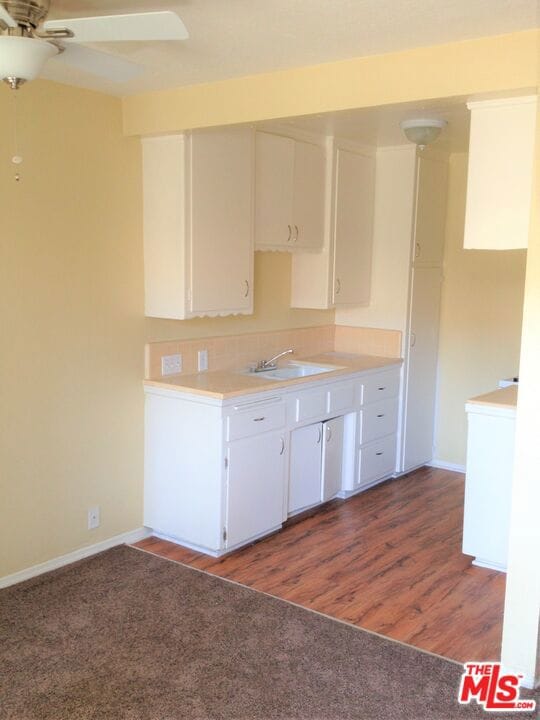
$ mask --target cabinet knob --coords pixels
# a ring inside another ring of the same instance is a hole
[[[386,388],[386,386],[383,386],[376,388],[380,391],[384,391]]]
[[[250,285],[248,281],[249,280],[245,280],[245,290],[244,297],[248,297],[250,289]]]
[[[383,418],[384,416],[384,414],[379,414],[378,413],[377,418]]]
[[[380,451],[375,453],[377,454],[375,455],[379,456],[383,455],[383,451]]]
[[[261,417],[253,418],[254,423],[255,422],[259,422],[264,421],[265,417],[266,416],[259,416]]]

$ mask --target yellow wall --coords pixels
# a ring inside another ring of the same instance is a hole
[[[0,188],[1,208],[0,263],[0,577],[142,525],[143,417],[143,292],[139,142],[122,137],[120,101],[103,95],[45,82],[33,82],[19,90],[21,183],[13,180],[13,96],[6,86],[0,87]],[[87,531],[87,507],[101,505],[101,528]]]
[[[467,172],[467,154],[451,155],[449,167],[449,183],[439,345],[439,395],[436,436],[436,459],[450,463],[465,464],[467,427],[464,406],[468,398],[494,389],[501,378],[515,375],[519,370],[522,312],[527,251],[479,251],[463,249],[463,237]]]
[[[183,321],[166,320],[146,318],[146,338],[148,342],[236,334],[332,324],[334,320],[334,310],[325,311],[290,309],[291,254],[282,252],[255,252],[254,299],[254,314],[247,316],[242,315],[217,318],[201,318]]]
[[[539,31],[529,30],[515,33],[373,56],[357,58],[308,67],[292,69],[144,94],[124,98],[124,129],[127,134],[154,134],[194,128],[254,121],[443,97],[473,95],[477,93],[520,90],[537,87],[536,56]]]
[[[229,334],[333,323],[334,312],[289,309],[291,257],[281,253],[256,253],[255,315],[179,322],[148,319],[143,318],[143,272],[140,149],[138,139],[122,136],[120,101],[107,96],[47,82],[35,82],[23,87],[17,96],[22,180],[16,184],[10,159],[13,154],[13,94],[0,86],[0,196],[2,200],[2,227],[0,239],[0,325],[2,329],[0,413],[0,577],[142,526],[143,426],[143,398],[142,387],[145,333],[149,340]],[[101,508],[101,528],[87,531],[87,507],[98,504]]]

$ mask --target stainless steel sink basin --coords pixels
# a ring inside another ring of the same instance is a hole
[[[306,377],[330,372],[337,369],[341,369],[341,366],[327,365],[321,366],[309,364],[297,363],[290,363],[290,364],[270,370],[255,373],[252,371],[247,371],[248,373],[258,377],[276,380],[285,380]]]

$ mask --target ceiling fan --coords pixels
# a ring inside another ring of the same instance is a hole
[[[46,62],[53,59],[58,60],[91,74],[106,78],[115,82],[125,82],[144,71],[141,66],[114,55],[84,46],[85,43],[131,41],[186,40],[189,36],[183,21],[172,11],[149,12],[79,18],[46,20],[51,0],[0,0],[0,77],[13,89],[18,89],[20,85],[39,76]]]

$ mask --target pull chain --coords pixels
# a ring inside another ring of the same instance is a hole
[[[17,90],[14,90],[12,93],[14,100],[14,138],[13,136],[14,144],[14,154],[12,157],[12,162],[15,166],[19,166],[23,160],[19,150],[18,131],[18,115],[17,94]],[[16,171],[14,178],[16,182],[20,182],[21,178],[20,173]]]

